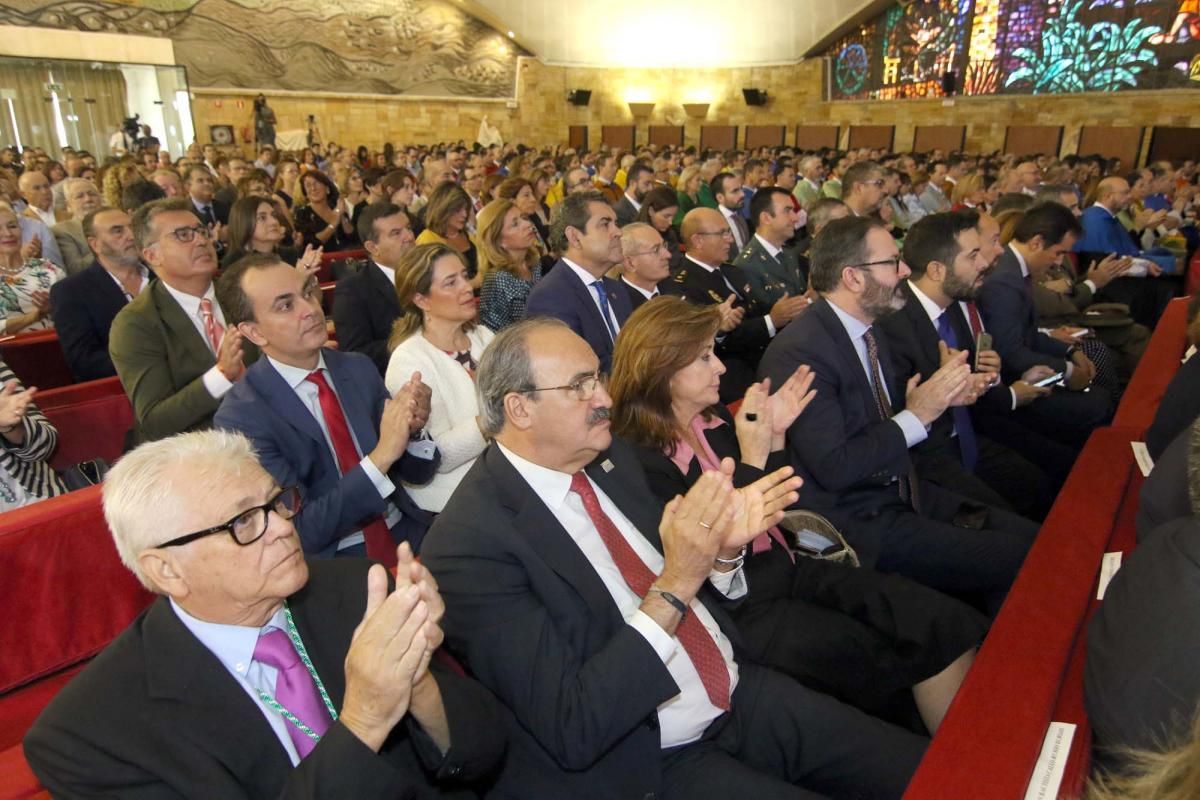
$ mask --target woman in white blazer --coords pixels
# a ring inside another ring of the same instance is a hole
[[[413,247],[397,267],[395,281],[403,316],[396,323],[390,344],[393,349],[384,380],[390,392],[396,393],[417,371],[432,391],[430,414],[425,432],[435,441],[442,456],[435,479],[424,485],[404,485],[409,495],[420,508],[438,514],[486,444],[477,423],[478,409],[474,384],[474,371],[483,351],[495,334],[475,322],[476,302],[463,257],[455,250],[441,243]]]

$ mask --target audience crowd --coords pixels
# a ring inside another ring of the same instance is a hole
[[[174,160],[149,137],[133,153],[99,159],[87,152],[6,151],[0,165],[0,333],[54,329],[76,382],[117,377],[134,410],[128,450],[103,481],[104,513],[122,561],[159,599],[52,701],[24,741],[28,763],[55,796],[596,797],[896,797],[904,793],[1090,432],[1107,423],[1199,244],[1200,172],[1195,161],[1133,167],[1105,157],[640,147],[631,152],[450,144],[243,151],[196,145]],[[1130,754],[1186,741],[1200,693],[1190,658],[1200,647],[1193,618],[1200,577],[1194,516],[1200,497],[1200,359],[1189,359],[1172,384],[1148,441],[1159,464],[1144,488],[1138,551],[1114,582],[1089,636],[1088,700],[1104,765],[1141,775],[1094,786],[1097,796],[1117,797],[1188,758]],[[19,380],[0,362],[0,511],[67,491],[48,463],[57,435]]]

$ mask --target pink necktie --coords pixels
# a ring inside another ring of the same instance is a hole
[[[319,735],[323,735],[328,729],[332,720],[318,693],[312,677],[302,662],[287,633],[278,629],[271,629],[260,635],[253,656],[255,661],[275,668],[278,672],[274,697],[275,701]],[[285,720],[287,729],[301,759],[305,758],[315,746],[316,742],[293,723]]]
[[[207,298],[203,298],[200,302],[200,311],[206,337],[214,354],[219,352],[220,343],[223,336],[224,330],[223,326],[216,321],[213,311],[213,306],[212,301]]]

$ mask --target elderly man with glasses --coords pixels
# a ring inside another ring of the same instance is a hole
[[[993,613],[998,610],[1037,531],[1037,525],[1020,517],[975,503],[919,478],[908,450],[926,439],[933,424],[951,407],[971,402],[979,388],[961,350],[930,375],[913,375],[906,385],[895,380],[888,344],[877,322],[906,303],[902,283],[912,275],[892,237],[879,221],[865,216],[831,220],[812,244],[810,282],[821,299],[776,337],[762,359],[760,374],[780,386],[803,364],[816,373],[814,401],[787,433],[791,462],[805,479],[800,504],[830,518],[854,545],[865,565],[883,572],[896,573],[953,595],[980,602]]]
[[[210,427],[221,399],[258,354],[236,329],[226,330],[226,318],[214,294],[213,279],[219,265],[210,230],[200,221],[188,200],[158,200],[139,208],[132,219],[133,232],[143,260],[159,278],[116,315],[110,333],[109,354],[134,409],[138,441],[159,439],[176,433]]]
[[[391,798],[473,797],[468,783],[494,769],[504,749],[503,719],[496,701],[474,682],[442,668],[433,657],[441,642],[442,601],[434,579],[402,544],[394,592],[384,568],[362,559],[306,563],[292,520],[302,507],[298,489],[281,486],[260,466],[248,440],[236,433],[203,430],[149,443],[128,454],[106,477],[103,510],[123,562],[159,599],[56,697],[25,737],[25,754],[38,779],[57,797],[222,797]]]

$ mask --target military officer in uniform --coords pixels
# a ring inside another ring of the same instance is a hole
[[[733,264],[745,272],[752,298],[763,307],[770,307],[785,297],[799,297],[807,292],[807,260],[802,264],[796,253],[783,247],[794,233],[797,216],[789,191],[776,187],[759,189],[751,204],[751,215],[756,224],[755,233],[734,259]]]

